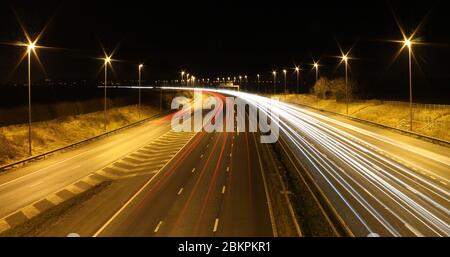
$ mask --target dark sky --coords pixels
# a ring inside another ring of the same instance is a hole
[[[337,69],[338,60],[332,57],[339,54],[338,41],[345,50],[354,46],[351,55],[359,59],[351,61],[352,75],[371,95],[398,98],[407,97],[407,56],[405,51],[390,67],[394,55],[402,45],[382,41],[402,38],[394,18],[393,11],[409,34],[423,20],[424,24],[417,34],[417,40],[433,44],[414,47],[417,60],[415,66],[415,92],[422,98],[449,98],[450,42],[449,16],[446,1],[347,1],[207,1],[50,1],[3,1],[0,7],[0,42],[16,42],[24,39],[13,10],[17,13],[30,34],[35,35],[51,20],[39,44],[59,49],[39,49],[39,55],[45,68],[45,74],[36,64],[33,68],[36,80],[46,77],[54,79],[100,79],[101,61],[94,58],[102,56],[101,43],[109,52],[118,47],[114,58],[122,61],[114,63],[116,80],[127,80],[136,78],[136,64],[142,61],[147,65],[145,77],[152,79],[175,79],[178,71],[183,68],[200,77],[211,77],[247,74],[252,78],[257,72],[269,78],[271,69],[292,68],[294,64],[303,64],[303,68],[310,69],[311,58],[321,59],[321,74],[331,77],[342,76],[342,69]],[[7,45],[0,45],[0,75],[2,84],[24,81],[25,64],[13,69],[24,49]],[[305,78],[313,76],[305,71]]]

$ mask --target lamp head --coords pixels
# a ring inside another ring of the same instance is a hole
[[[404,45],[405,46],[409,48],[411,48],[412,43],[410,39],[406,39],[403,41]]]
[[[27,48],[28,52],[30,52],[34,50],[35,50],[36,46],[35,42],[29,42],[29,45],[28,43]]]

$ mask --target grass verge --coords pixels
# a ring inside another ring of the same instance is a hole
[[[111,184],[111,181],[104,181],[96,186],[61,203],[39,214],[38,215],[22,224],[12,228],[0,234],[0,237],[14,237],[35,236],[38,232],[56,222],[65,212],[74,207],[88,200],[95,195],[103,190]]]

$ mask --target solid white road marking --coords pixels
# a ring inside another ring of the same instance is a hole
[[[194,173],[196,169],[194,167],[191,172]]]
[[[163,222],[161,221],[159,221],[159,222],[154,230],[154,233],[157,233],[159,230]]]
[[[222,194],[225,194],[226,187],[225,184],[222,188]]]
[[[216,232],[218,228],[219,220],[219,218],[216,218],[215,220],[214,229],[213,227],[213,232]]]
[[[181,194],[183,190],[183,188],[180,188],[180,189],[177,194],[177,195],[181,195]]]

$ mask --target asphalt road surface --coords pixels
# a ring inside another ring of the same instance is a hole
[[[351,233],[356,236],[449,236],[449,193],[450,149],[378,127],[349,120],[341,117],[287,104],[273,104],[265,98],[245,93],[225,91],[217,91],[239,96],[258,107],[271,108],[280,123],[280,133]],[[123,180],[92,199],[89,204],[81,207],[58,227],[49,230],[42,235],[63,235],[67,233],[79,233],[86,236],[273,236],[273,229],[263,183],[255,139],[250,133],[202,133],[193,138],[156,174],[147,174]],[[7,173],[0,175],[0,216],[4,216],[13,211],[41,198],[90,173],[100,170],[150,146],[152,142],[170,130],[170,117],[165,117],[122,132],[76,149]]]
[[[269,109],[279,123],[282,135],[308,172],[313,178],[350,231],[357,236],[450,236],[449,215],[449,201],[450,149],[408,136],[392,132],[382,128],[352,121],[341,117],[283,103],[275,104],[266,98],[246,93],[232,92],[229,93],[240,97],[259,108]]]
[[[0,217],[4,217],[14,211],[43,198],[52,193],[96,171],[100,170],[121,158],[127,154],[136,150],[142,147],[171,129],[170,122],[171,115],[165,117],[152,120],[136,127],[131,128],[82,146],[70,151],[52,156],[45,160],[34,162],[24,167],[6,172],[0,174]]]

